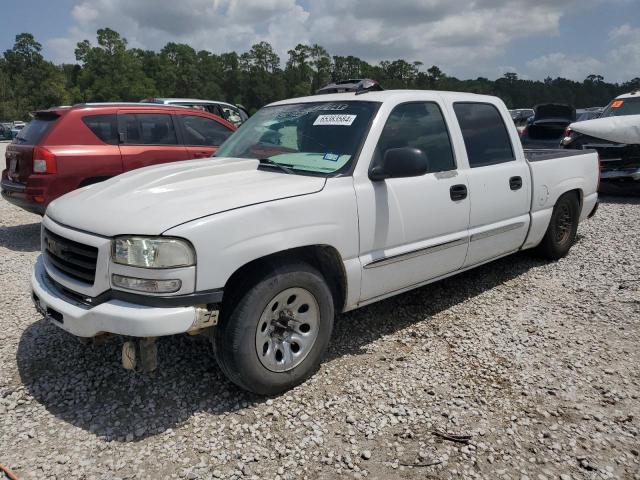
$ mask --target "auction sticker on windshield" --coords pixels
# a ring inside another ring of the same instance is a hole
[[[358,115],[338,114],[324,114],[317,117],[313,124],[315,126],[351,126]]]

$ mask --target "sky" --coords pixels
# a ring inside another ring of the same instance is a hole
[[[436,64],[446,73],[463,79],[481,76],[494,79],[508,72],[516,72],[521,78],[540,79],[559,76],[581,81],[591,73],[604,76],[606,81],[619,82],[640,76],[640,0],[259,0],[20,0],[3,3],[0,19],[0,52],[12,47],[16,33],[31,32],[42,45],[45,57],[58,63],[75,61],[74,49],[77,42],[86,39],[94,42],[97,28],[110,27],[129,40],[129,46],[157,50],[170,41],[188,44],[195,48],[220,53],[233,50],[242,53],[261,40],[271,43],[285,64],[288,50],[300,43],[323,45],[332,55],[354,55],[371,62],[401,58],[424,63],[423,69]]]

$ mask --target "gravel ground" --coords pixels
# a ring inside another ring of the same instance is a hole
[[[211,478],[402,478],[608,479],[640,479],[640,372],[640,334],[639,251],[640,199],[605,198],[596,217],[580,226],[578,242],[568,257],[556,263],[544,263],[522,253],[441,282],[339,317],[328,358],[314,378],[285,395],[268,400],[241,392],[222,377],[203,338],[170,337],[160,340],[160,370],[152,377],[121,369],[118,339],[87,347],[42,319],[30,305],[28,279],[38,248],[39,218],[0,201],[0,458],[22,479]],[[471,436],[452,441],[433,432]]]

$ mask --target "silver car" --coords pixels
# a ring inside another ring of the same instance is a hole
[[[200,109],[219,116],[232,123],[237,127],[246,121],[249,117],[248,113],[245,108],[240,105],[235,105],[224,102],[198,99],[180,98],[148,98],[140,101],[144,103],[150,103],[174,105],[178,105],[193,108]]]

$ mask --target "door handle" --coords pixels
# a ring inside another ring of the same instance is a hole
[[[454,185],[450,187],[450,196],[451,200],[456,201],[465,199],[467,196],[467,189],[466,185],[462,184],[457,184],[459,185]]]
[[[510,189],[515,191],[516,190],[520,189],[522,186],[522,178],[519,176],[514,176],[509,179],[509,181]]]
[[[205,158],[209,156],[210,156],[209,152],[195,152],[193,155],[194,158]]]

